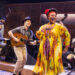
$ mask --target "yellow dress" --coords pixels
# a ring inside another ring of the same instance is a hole
[[[54,26],[54,24],[50,25],[49,24],[45,24],[42,26],[40,28],[36,33],[37,38],[40,39],[40,45],[38,54],[36,63],[34,67],[33,72],[37,73],[35,74],[44,75],[57,75],[62,72],[64,71],[62,60],[62,42],[63,40],[63,44],[66,46],[69,46],[70,44],[70,35],[66,27],[57,23],[56,22]]]

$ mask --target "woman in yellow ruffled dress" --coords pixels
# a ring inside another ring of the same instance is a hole
[[[63,53],[65,53],[67,51],[70,44],[70,35],[66,27],[65,26],[58,23],[56,23],[56,20],[57,10],[53,8],[50,9],[47,9],[45,12],[49,20],[49,23],[42,25],[38,31],[36,33],[37,38],[41,41],[40,42],[39,50],[36,63],[34,67],[33,72],[34,72],[39,75],[58,75],[58,74],[63,72],[64,70],[62,60],[62,40],[65,47]]]

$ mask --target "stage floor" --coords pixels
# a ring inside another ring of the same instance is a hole
[[[6,71],[0,70],[0,75],[13,75],[13,73],[12,72],[8,72]],[[66,72],[58,75],[68,75],[66,74],[70,71],[68,71]],[[69,75],[75,75],[75,72],[73,72]]]
[[[13,73],[11,72],[6,71],[2,70],[0,70],[0,75],[13,75]],[[34,65],[26,65],[25,64],[24,69],[29,70],[31,70],[31,72],[34,67]],[[11,64],[13,65],[8,64],[11,66],[15,67],[15,65]]]
[[[13,72],[12,66],[14,68],[15,67],[15,64],[12,64],[12,63],[0,62],[0,75],[12,75],[12,72]],[[30,75],[32,75],[31,73],[32,73],[32,71],[34,67],[34,65],[26,65],[24,66],[24,70],[26,73],[23,74],[23,75],[26,75],[28,72],[30,72]],[[70,72],[70,70],[65,70],[66,71],[58,75],[67,75]],[[75,75],[75,71],[73,71],[70,75]],[[4,69],[4,68],[9,68],[8,70],[7,69]],[[10,71],[9,69],[11,69]],[[2,70],[1,67],[2,67]],[[5,67],[3,68],[3,67]],[[29,74],[28,75],[29,75]]]

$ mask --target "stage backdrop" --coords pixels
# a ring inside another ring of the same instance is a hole
[[[74,22],[75,18],[75,1],[71,1],[73,2],[49,2],[45,3],[47,2],[43,3],[31,3],[17,4],[6,4],[5,9],[5,13],[9,12],[7,11],[9,7],[11,9],[11,13],[7,19],[6,23],[5,24],[5,32],[4,36],[7,37],[8,37],[7,33],[9,30],[22,25],[22,19],[23,21],[24,17],[29,16],[32,18],[32,24],[31,28],[33,31],[35,33],[41,25],[40,22],[41,21],[40,18],[42,14],[44,14],[45,9],[50,8],[56,8],[58,10],[59,18],[58,16],[59,20],[60,20],[66,16],[66,17],[63,21],[64,25],[66,25],[66,26],[70,32],[72,36],[73,39],[75,36],[75,20]]]

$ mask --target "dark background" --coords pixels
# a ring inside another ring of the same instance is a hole
[[[0,17],[5,16],[6,16],[9,11],[8,9],[10,8],[11,10],[11,14],[9,15],[5,24],[5,32],[4,37],[7,37],[8,38],[7,32],[11,29],[12,29],[21,25],[22,25],[22,19],[23,21],[24,17],[29,16],[32,18],[32,24],[31,28],[35,34],[36,30],[38,30],[41,24],[40,23],[41,20],[40,19],[41,14],[43,14],[45,10],[45,9],[50,8],[55,8],[57,9],[59,14],[75,14],[75,1],[73,0],[45,0],[47,1],[43,0],[0,0]],[[68,17],[62,22],[66,25],[66,26],[70,32],[73,39],[75,36],[74,32],[75,34],[75,28],[74,21],[75,17],[70,17],[72,18]]]
[[[6,1],[8,3],[34,3],[47,2],[57,2],[70,1],[75,1],[75,0],[0,0],[2,1]]]

